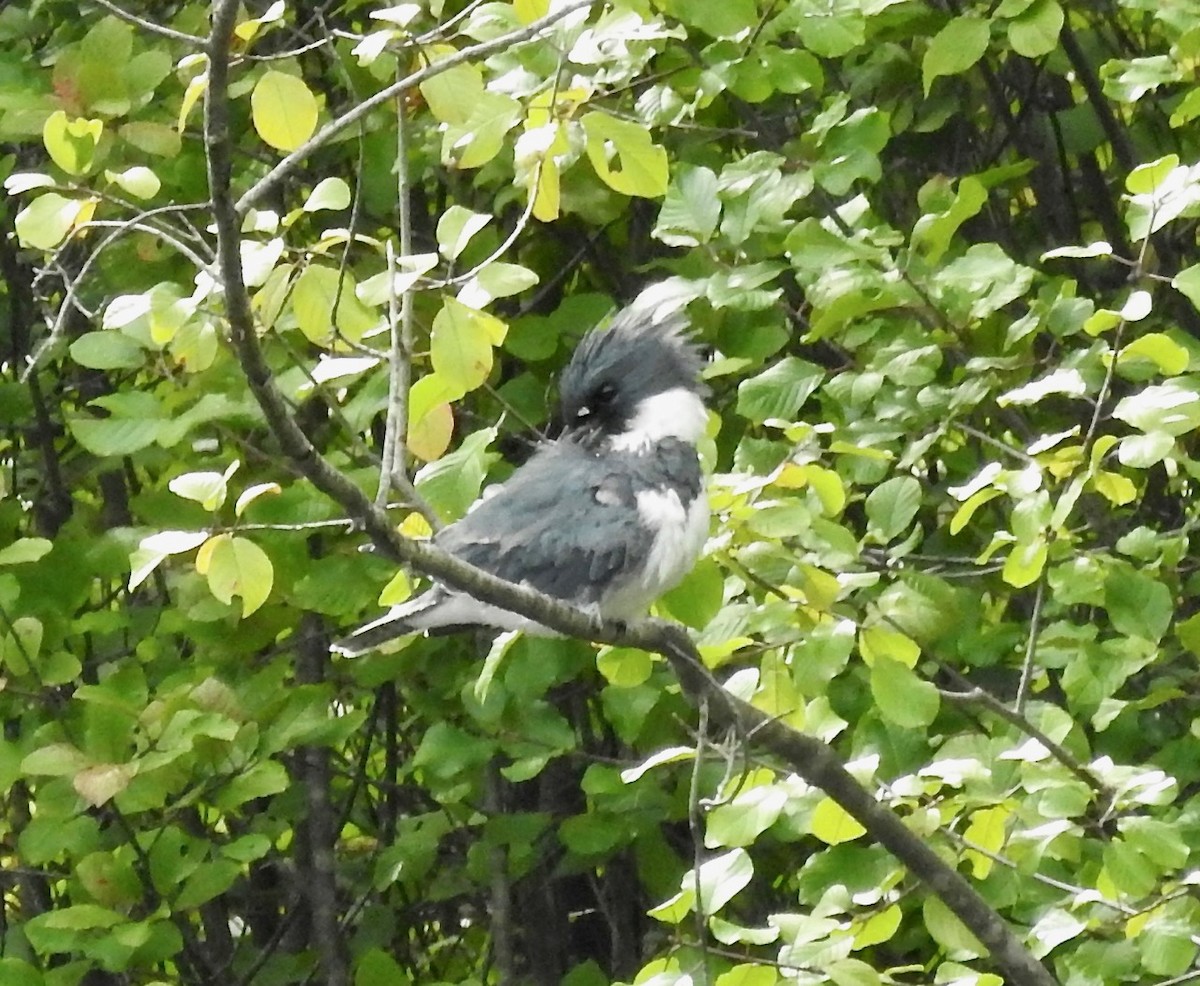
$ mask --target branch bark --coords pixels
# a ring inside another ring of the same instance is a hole
[[[628,626],[604,622],[565,603],[492,576],[428,544],[402,539],[383,510],[321,456],[292,418],[259,345],[239,258],[239,212],[287,173],[317,144],[373,108],[449,65],[451,58],[405,78],[338,120],[286,159],[236,203],[230,191],[231,149],[228,122],[229,44],[236,17],[237,0],[218,0],[209,45],[209,82],[205,110],[205,135],[211,196],[218,241],[218,258],[232,340],[253,393],[281,449],[316,487],[361,521],[364,529],[381,551],[459,589],[529,617],[564,634],[583,639],[638,648],[665,656],[691,698],[698,702],[709,696],[710,715],[716,723],[734,726],[813,785],[820,787],[944,901],[989,951],[994,962],[1012,986],[1055,986],[1054,980],[974,888],[847,772],[837,755],[825,743],[795,731],[725,692],[706,670],[695,647],[681,626],[659,620],[643,620]],[[588,4],[572,4],[516,33],[530,39],[562,17]],[[455,63],[516,43],[513,35],[460,51]]]

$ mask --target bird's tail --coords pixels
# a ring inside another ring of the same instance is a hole
[[[333,652],[351,658],[360,656],[400,637],[426,630],[426,625],[419,617],[436,604],[436,592],[427,592],[413,600],[394,607],[383,616],[359,627],[346,636],[332,643],[329,649]]]

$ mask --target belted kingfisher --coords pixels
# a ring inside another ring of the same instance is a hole
[[[707,423],[699,350],[686,335],[687,321],[674,307],[646,301],[649,291],[614,317],[606,329],[593,329],[581,341],[560,378],[560,437],[544,445],[504,483],[486,490],[463,518],[436,534],[433,543],[457,557],[508,581],[524,584],[607,618],[628,620],[642,614],[655,599],[678,584],[693,566],[707,539],[709,512],[695,444]],[[404,634],[482,627],[554,635],[547,627],[437,583],[426,592],[397,606],[331,646],[335,652],[354,657]]]

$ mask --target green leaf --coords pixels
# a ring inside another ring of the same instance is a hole
[[[203,471],[182,474],[169,481],[168,488],[178,496],[200,503],[207,510],[212,511],[218,509],[225,501],[228,489],[226,475],[213,471]]]
[[[473,688],[473,694],[476,701],[482,704],[486,701],[492,681],[511,649],[522,637],[521,631],[507,631],[496,636],[492,643],[480,669]]]
[[[1118,359],[1119,363],[1137,359],[1145,359],[1153,362],[1160,372],[1167,376],[1175,376],[1187,371],[1190,360],[1188,351],[1170,337],[1162,333],[1149,333],[1134,340],[1120,351]]]
[[[296,280],[292,290],[291,305],[301,332],[312,342],[320,345],[328,343],[334,327],[351,342],[358,342],[378,321],[377,317],[357,299],[355,278],[347,271],[340,275],[338,270],[318,264],[312,264],[303,271]],[[337,305],[336,317],[334,311],[335,300]]]
[[[886,942],[893,938],[901,923],[902,912],[899,906],[893,905],[873,915],[859,928],[854,938],[854,948],[859,949]],[[995,986],[1003,986],[998,982]]]
[[[748,885],[753,875],[753,865],[750,857],[743,848],[735,848],[729,852],[710,859],[701,864],[699,871],[700,909],[706,916],[717,913],[738,893]],[[690,871],[681,881],[681,888],[685,894],[695,887],[693,875]]]
[[[931,895],[925,897],[922,906],[922,915],[925,926],[935,941],[953,953],[966,954],[975,957],[986,955],[986,950],[960,920],[939,897]]]
[[[1039,535],[1032,540],[1015,544],[1006,559],[1002,572],[1002,577],[1005,582],[1016,588],[1024,588],[1034,583],[1040,578],[1045,566],[1048,555],[1048,546],[1044,537]]]
[[[435,372],[457,398],[481,386],[490,374],[493,363],[493,347],[502,342],[505,330],[504,324],[492,316],[468,307],[453,299],[447,298],[434,320],[430,340],[430,358]]]
[[[647,129],[638,123],[618,119],[600,111],[593,111],[584,115],[580,121],[585,131],[587,155],[599,177],[613,189],[625,195],[643,197],[658,197],[666,194],[669,174],[666,150],[662,147],[654,144]]]
[[[75,225],[87,217],[94,208],[94,203],[65,197],[55,192],[49,192],[38,196],[16,215],[15,228],[21,245],[42,250],[50,250],[59,245]]]
[[[941,259],[949,245],[954,234],[962,224],[976,215],[987,202],[988,193],[983,183],[974,177],[968,176],[961,180],[951,205],[942,211],[922,216],[915,225],[911,237],[913,249],[924,252],[929,262],[934,265]]]
[[[886,543],[908,530],[921,504],[922,492],[920,483],[910,475],[890,479],[876,487],[866,499],[865,506],[870,532],[881,541]]]
[[[539,279],[537,274],[523,266],[496,261],[488,264],[471,277],[463,286],[456,298],[459,302],[471,308],[482,309],[493,300],[517,294],[537,284]]]
[[[489,450],[497,435],[497,428],[488,428],[475,432],[468,436],[454,452],[423,467],[414,478],[416,487],[440,515],[449,520],[460,518],[477,498],[490,465],[498,456]]]
[[[902,663],[882,655],[877,655],[871,669],[871,691],[876,705],[884,718],[904,728],[921,728],[929,725],[939,712],[940,700],[936,686],[918,677],[916,673]]]
[[[823,58],[840,58],[864,43],[866,36],[866,20],[863,13],[846,4],[821,3],[807,7],[794,8],[802,14],[794,25],[803,45],[809,52]]]
[[[1133,194],[1146,195],[1155,193],[1176,171],[1181,163],[1178,155],[1169,154],[1152,161],[1137,166],[1127,175],[1125,183],[1126,190]]]
[[[755,0],[726,0],[718,4],[679,4],[677,14],[685,23],[696,28],[713,38],[734,38],[745,32],[756,24],[758,15]]]
[[[24,537],[17,540],[0,550],[0,566],[23,564],[37,561],[50,552],[53,546],[51,541],[38,537]]]
[[[105,171],[105,178],[115,184],[123,190],[137,198],[145,200],[152,198],[157,195],[161,187],[161,182],[156,173],[149,168],[142,166],[135,166],[120,172]]]
[[[788,792],[783,786],[769,783],[753,787],[740,793],[732,802],[719,805],[708,812],[706,819],[705,846],[711,848],[749,846],[778,819],[788,801]]]
[[[855,840],[865,834],[866,829],[843,808],[830,798],[826,797],[817,803],[808,822],[808,827],[811,834],[825,843],[832,846]]]
[[[393,957],[381,949],[376,947],[365,950],[356,960],[354,975],[353,986],[401,986],[411,981]]]
[[[164,422],[156,418],[134,418],[116,417],[100,418],[77,416],[67,418],[68,427],[76,440],[90,453],[100,456],[123,456],[132,454],[154,443],[160,436]]]
[[[232,777],[218,789],[213,799],[214,805],[225,810],[231,810],[251,800],[270,796],[287,790],[290,784],[287,772],[281,764],[273,760],[266,760],[256,763]]]
[[[58,110],[47,118],[42,131],[43,142],[53,161],[69,175],[82,175],[91,169],[104,129],[103,121],[98,119],[69,119],[64,111]]]
[[[436,229],[436,235],[439,249],[446,258],[453,261],[462,253],[474,235],[491,222],[492,217],[486,214],[476,213],[459,205],[452,205],[439,218]]]
[[[634,648],[609,647],[602,650],[597,657],[597,669],[610,685],[622,688],[632,688],[642,684],[650,677],[653,665],[651,655],[645,651]]]
[[[175,909],[182,912],[190,911],[226,892],[242,874],[242,867],[228,859],[216,859],[203,864],[187,878],[172,904]]]
[[[1140,392],[1123,398],[1113,410],[1113,416],[1144,432],[1160,432],[1177,437],[1200,427],[1200,395],[1192,378],[1181,377],[1164,384],[1146,387]]]
[[[837,986],[880,986],[883,980],[879,972],[865,962],[851,958],[844,958],[833,961],[827,968],[827,973],[831,982]]]
[[[938,77],[960,74],[975,65],[985,53],[990,37],[990,26],[988,21],[977,17],[961,16],[950,21],[932,38],[926,50],[922,63],[923,86],[925,95],[929,94],[933,83]]]
[[[21,959],[13,957],[2,957],[0,961],[0,981],[9,986],[46,986],[42,973],[33,966]]]
[[[20,769],[23,774],[30,776],[73,776],[90,764],[89,758],[73,745],[65,743],[52,743],[34,750],[21,761]]]
[[[1183,270],[1172,278],[1171,285],[1186,296],[1193,305],[1200,307],[1200,264],[1196,264]]]
[[[1173,452],[1175,448],[1175,440],[1171,435],[1160,432],[1150,432],[1143,435],[1129,435],[1120,440],[1117,453],[1120,464],[1140,469],[1145,469],[1157,464]]]
[[[72,358],[82,366],[101,370],[138,368],[144,364],[146,357],[145,351],[139,343],[125,334],[114,331],[96,331],[83,334],[70,345],[69,350]]]
[[[351,203],[351,194],[349,186],[344,179],[337,177],[326,177],[317,184],[304,203],[302,210],[309,213],[324,210],[341,210],[347,208]]]
[[[1011,809],[1002,804],[994,807],[978,809],[971,814],[971,822],[964,834],[965,841],[985,851],[981,853],[968,848],[966,852],[971,862],[973,875],[977,879],[986,879],[995,864],[994,858],[984,853],[998,854],[1003,849],[1007,836],[1007,824],[1012,815]]]
[[[228,605],[236,594],[242,598],[242,618],[248,617],[265,603],[270,594],[274,577],[274,570],[270,559],[260,547],[246,538],[224,534],[213,537],[205,546],[204,562],[198,555],[197,567],[207,578],[210,590],[217,599]]]
[[[776,970],[770,966],[748,963],[735,966],[717,977],[715,986],[775,986],[780,981]]]
[[[451,124],[462,124],[468,119],[477,102],[485,92],[480,68],[472,64],[460,64],[442,71],[437,75],[420,83],[419,87],[434,117],[442,123]]]
[[[684,165],[678,169],[667,191],[653,235],[668,246],[693,247],[708,243],[717,229],[721,210],[717,176],[709,168]]]
[[[507,134],[522,118],[524,111],[521,103],[508,94],[484,90],[473,100],[465,120],[460,123],[449,123],[443,132],[442,159],[447,165],[460,169],[479,168],[497,156],[503,148]]]
[[[318,116],[318,106],[316,98],[302,79],[279,71],[267,70],[255,85],[251,95],[252,120],[256,131],[266,143],[277,150],[288,152],[296,150],[315,132]]]
[[[800,408],[822,383],[825,375],[823,368],[797,357],[788,356],[761,373],[738,384],[737,413],[756,424],[772,419],[794,420]]]
[[[1015,51],[1026,58],[1037,59],[1057,49],[1059,36],[1064,23],[1064,13],[1057,0],[1038,0],[1024,12],[1009,23],[1008,30],[1009,41]]]
[[[144,581],[168,555],[188,551],[198,547],[208,539],[208,533],[203,531],[189,531],[169,530],[160,532],[142,539],[137,549],[131,552],[129,561],[131,570],[128,585],[129,590],[134,589]]]
[[[664,607],[676,619],[696,629],[702,629],[718,615],[724,600],[724,572],[714,558],[706,558],[700,560],[678,586],[661,599],[659,605]]]
[[[1148,575],[1122,567],[1113,571],[1104,584],[1104,604],[1114,628],[1122,633],[1157,642],[1164,636],[1174,615],[1174,600],[1167,586]]]

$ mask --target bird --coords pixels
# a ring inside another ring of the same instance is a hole
[[[648,289],[602,327],[592,329],[581,339],[559,379],[559,431],[555,440],[544,442],[505,482],[488,488],[461,519],[436,533],[433,544],[454,556],[507,581],[524,585],[610,620],[628,622],[644,614],[658,597],[678,585],[698,560],[708,536],[709,510],[697,445],[707,426],[702,352],[689,333],[689,319],[678,308]],[[518,630],[541,636],[559,635],[534,621],[438,583],[335,642],[330,649],[343,656],[356,657],[400,636],[422,632],[437,634],[480,628],[496,632]]]

